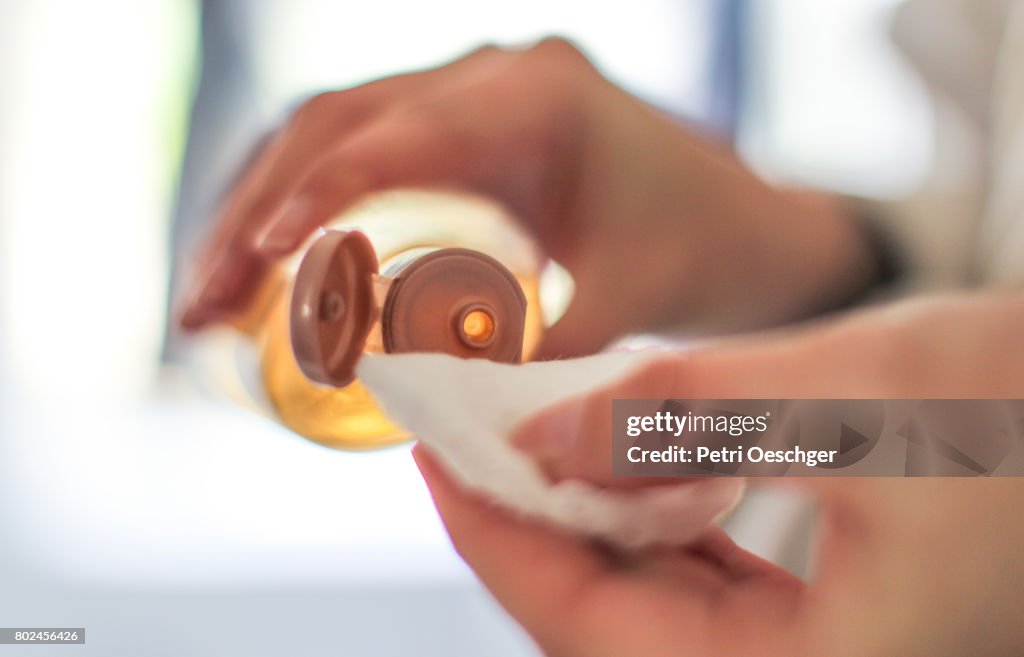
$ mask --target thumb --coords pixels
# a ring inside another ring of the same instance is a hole
[[[685,353],[671,352],[647,362],[615,382],[551,406],[524,420],[511,434],[512,445],[534,458],[551,480],[580,479],[610,487],[648,486],[654,483],[679,483],[680,479],[619,477],[612,476],[612,401],[616,399],[760,399],[869,398],[890,396],[881,369],[893,361],[878,357],[889,353],[862,343],[864,336],[835,331],[813,330],[791,334],[768,336]],[[835,487],[843,478],[789,478],[784,483],[820,494]],[[842,487],[851,490],[860,486],[845,483]]]
[[[524,420],[512,430],[510,440],[513,447],[527,454],[550,481],[582,480],[603,488],[625,490],[699,482],[705,477],[665,476],[657,477],[619,476],[613,475],[613,451],[612,402],[616,399],[735,399],[784,398],[789,387],[785,380],[780,388],[770,383],[759,390],[756,381],[769,381],[767,374],[779,371],[776,354],[750,352],[736,360],[731,353],[709,352],[686,354],[670,352],[641,366],[624,378],[609,385],[557,403]],[[822,512],[843,533],[854,533],[864,526],[863,510],[872,507],[866,500],[877,500],[869,479],[799,477],[774,479],[760,483],[801,491],[827,503]]]
[[[511,440],[514,447],[532,456],[551,480],[582,479],[607,487],[624,487],[647,486],[653,483],[679,483],[666,478],[613,477],[611,472],[612,400],[624,398],[648,398],[671,397],[670,391],[675,390],[680,369],[685,367],[689,359],[685,356],[669,352],[665,356],[644,365],[622,379],[607,386],[558,403],[527,419],[513,430]]]
[[[563,316],[546,331],[534,357],[535,360],[546,360],[570,358],[590,355],[598,352],[623,334],[626,330],[616,318],[608,304],[597,299],[591,299],[586,292],[578,289]]]

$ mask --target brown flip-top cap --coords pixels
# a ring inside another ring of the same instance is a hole
[[[378,263],[373,247],[366,236],[356,231],[328,231],[313,243],[302,259],[295,277],[290,310],[291,345],[298,365],[305,376],[318,383],[339,387],[349,384],[355,377],[355,367],[378,315],[373,293],[373,277],[378,271]]]
[[[366,236],[356,231],[326,231],[306,252],[295,275],[290,310],[291,345],[297,364],[307,378],[322,384],[343,388],[354,380],[356,364],[366,347],[366,341],[380,317],[382,346],[385,352],[442,352],[465,358],[482,358],[503,362],[518,362],[522,356],[527,300],[514,275],[495,259],[480,252],[459,248],[438,249],[406,263],[392,279],[382,309],[378,310],[374,293],[374,279],[379,270],[375,252]]]
[[[382,312],[382,338],[385,352],[442,352],[465,358],[482,358],[503,362],[519,362],[522,352],[527,302],[519,283],[511,272],[495,259],[480,252],[459,248],[446,248],[431,252],[413,261],[398,272],[391,285]]]

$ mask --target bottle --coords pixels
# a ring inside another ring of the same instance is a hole
[[[498,205],[478,197],[404,189],[372,196],[315,234],[298,255],[274,270],[247,308],[230,322],[249,345],[237,345],[236,361],[247,395],[294,432],[323,445],[345,449],[373,449],[403,442],[411,436],[389,421],[357,378],[354,370],[362,353],[442,352],[465,358],[482,358],[515,363],[530,356],[542,333],[538,279],[540,260],[532,243]],[[256,352],[257,367],[252,368],[252,346]]]

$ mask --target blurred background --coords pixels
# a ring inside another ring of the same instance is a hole
[[[869,196],[900,196],[924,177],[931,154],[933,120],[924,92],[888,41],[887,20],[896,0],[686,0],[634,0],[629,3],[522,0],[515,3],[292,0],[7,0],[0,5],[0,580],[0,626],[86,626],[89,655],[301,654],[396,655],[532,655],[532,645],[486,595],[452,551],[405,448],[360,455],[330,451],[289,434],[271,421],[204,395],[177,371],[174,344],[164,345],[170,296],[226,185],[254,144],[309,94],[444,62],[482,43],[524,44],[558,33],[575,40],[610,78],[651,103],[734,142],[754,167],[772,179],[805,182]],[[761,496],[746,503],[740,542],[770,558],[779,523],[803,521],[783,504]],[[0,645],[0,655],[27,649]]]

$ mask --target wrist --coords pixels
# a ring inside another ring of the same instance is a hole
[[[707,203],[716,210],[705,215],[713,219],[702,221],[702,229],[687,236],[688,248],[686,306],[689,310],[686,329],[699,333],[756,329],[788,323],[838,309],[856,302],[885,278],[895,277],[895,258],[884,250],[882,239],[848,203],[825,193],[774,189],[751,176],[747,181],[735,180],[731,188],[722,186]]]
[[[856,303],[877,287],[898,277],[898,260],[892,247],[872,222],[847,198],[823,192],[800,190],[785,190],[780,192],[793,207],[788,230],[793,236],[788,248],[782,249],[791,266],[786,269],[794,281],[790,306],[793,320],[844,308]]]

